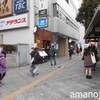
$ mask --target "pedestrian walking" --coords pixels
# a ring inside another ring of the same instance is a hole
[[[92,77],[92,66],[93,64],[91,59],[91,55],[89,47],[87,48],[85,48],[84,51],[83,55],[84,61],[85,71],[86,77],[87,79],[91,79]]]
[[[91,54],[91,58],[93,63],[92,70],[95,71],[96,71],[96,63],[98,60],[98,59],[97,55],[98,53],[96,48],[92,43],[89,47]]]
[[[79,54],[80,51],[78,47],[76,49],[77,54]]]
[[[72,48],[69,48],[69,59],[73,59],[72,58],[73,51]]]
[[[32,48],[33,51],[30,53],[31,57],[31,64],[30,73],[31,71],[33,78],[36,73],[38,69],[39,68],[35,66],[37,65],[39,61],[38,62],[39,54],[38,49],[36,48]],[[37,72],[37,74],[38,74],[38,73]]]
[[[4,47],[0,46],[0,86],[4,85],[3,84],[2,81],[6,74],[7,68],[6,64],[6,60],[5,56],[2,52],[3,48]]]
[[[80,45],[80,51],[79,49],[80,52],[80,56],[82,53],[82,47]]]
[[[1,53],[4,54],[4,55],[6,59],[6,51],[3,46],[4,45],[0,45],[1,49]]]
[[[50,60],[51,66],[53,66],[52,59],[54,61],[54,65],[56,65],[56,57],[55,59],[56,52],[56,48],[55,50],[53,43],[50,50],[49,49]]]
[[[80,45],[80,54],[82,51],[82,47]]]

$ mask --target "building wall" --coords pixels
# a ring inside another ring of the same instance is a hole
[[[34,37],[33,36],[33,32],[28,28],[24,28],[22,29],[16,29],[7,31],[1,32],[0,33],[3,34],[3,44],[15,44],[22,43],[29,44],[33,44]]]
[[[34,26],[34,19],[35,21],[34,16],[34,0],[30,0],[29,3],[29,10],[28,14],[29,22],[29,27],[27,28],[20,28],[8,30],[4,31],[6,30],[0,32],[1,35],[2,33],[3,37],[3,44],[15,44],[20,43],[33,44],[34,42],[34,36],[33,32]],[[16,14],[15,16],[17,16]]]
[[[53,3],[58,3],[62,8],[66,13],[67,11],[67,13],[69,16],[70,17],[74,19],[75,19],[76,14],[78,10],[76,7],[74,2],[78,1],[76,0],[69,0],[69,3],[66,2],[66,0],[53,0]],[[73,11],[73,9],[74,9],[74,10]]]
[[[77,9],[74,3],[75,2],[68,3],[64,0],[53,0],[53,2],[50,0],[49,1],[49,17],[50,17],[49,21],[49,25],[47,29],[53,29],[51,31],[60,33],[64,35],[69,36],[76,39],[79,39],[79,26],[75,20],[75,17],[78,10]],[[53,4],[55,4],[55,3],[59,5],[61,7],[59,8],[58,8],[64,15],[66,17],[70,20],[70,24],[69,22],[67,22],[66,18],[65,20],[59,17],[54,17],[53,14],[54,9],[53,8]],[[73,27],[71,24],[73,23],[71,23],[72,21],[75,26],[76,24],[77,30],[74,28]],[[74,11],[73,10],[71,7],[71,5],[73,5]]]
[[[69,3],[66,2],[66,0],[48,0],[48,6],[49,4],[47,11],[48,9],[48,16],[44,16],[47,17],[48,21],[48,27],[42,28],[44,29],[52,32],[58,36],[60,36],[61,37],[59,42],[58,43],[58,50],[59,55],[68,55],[68,40],[67,38],[69,37],[74,39],[75,40],[79,40],[79,26],[75,20],[76,15],[78,11],[77,4],[76,4],[73,2],[77,2],[74,0],[69,0]],[[58,14],[57,16],[57,14],[58,8],[59,10],[63,15],[61,18]],[[58,5],[59,7],[59,8],[55,6],[55,7],[54,9],[54,5]],[[64,44],[63,46],[62,48],[62,44]],[[39,16],[36,17],[39,18]],[[77,1],[78,4],[78,0]],[[55,16],[54,14],[55,12]]]
[[[58,52],[59,56],[64,56],[68,55],[68,42],[66,38],[59,37],[58,40]],[[62,44],[63,44],[63,45],[62,46]]]
[[[65,35],[78,40],[79,38],[79,31],[73,28],[61,20],[57,17],[54,17],[53,20],[53,24],[54,22],[53,27],[53,32],[57,32],[63,34],[61,35]]]
[[[34,9],[34,0],[28,0],[29,4],[28,3],[29,11],[27,12],[23,12],[26,13],[28,13],[28,16],[29,26],[24,28],[20,28],[12,29],[8,30],[0,31],[0,34],[4,35],[3,36],[3,44],[11,44],[9,45],[13,44],[11,45],[16,44],[18,44],[22,46],[23,46],[20,50],[20,47],[17,52],[9,54],[7,54],[7,62],[10,62],[8,63],[7,63],[9,67],[18,67],[20,65],[20,61],[23,60],[28,60],[25,62],[26,61],[22,61],[26,63],[23,64],[29,64],[30,62],[30,57],[29,53],[31,52],[31,47],[33,47],[35,43],[34,37],[34,33],[33,30],[34,32],[35,17],[33,16],[35,16],[34,12],[35,14]],[[26,46],[24,49],[24,46],[22,45],[26,44],[27,46],[27,50],[26,50]],[[11,15],[11,17],[18,16],[15,14],[13,15]],[[23,51],[25,48],[26,52],[24,53],[23,54],[22,49]],[[23,59],[21,59],[26,55],[27,58]],[[16,62],[14,64],[13,62],[14,58]],[[21,14],[17,14],[20,15],[24,13],[20,13]],[[10,16],[8,17],[10,18]],[[23,55],[23,57],[21,56]]]
[[[3,35],[0,35],[0,44],[4,43],[3,42]]]

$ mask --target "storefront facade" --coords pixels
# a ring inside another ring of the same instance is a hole
[[[6,7],[7,7],[10,9],[4,12],[0,11],[0,34],[2,37],[2,42],[0,42],[1,45],[2,43],[7,51],[8,49],[7,53],[7,62],[8,67],[15,67],[24,65],[29,64],[30,60],[30,56],[29,54],[31,50],[31,47],[33,47],[35,42],[34,37],[33,28],[34,30],[34,11],[33,7],[34,5],[34,1],[32,0],[20,0],[22,1],[18,0],[17,1],[15,0],[8,0]],[[1,0],[0,2],[2,5],[2,1],[4,0]],[[9,49],[10,48],[15,48],[13,49]]]
[[[16,61],[18,67],[19,66],[29,64],[30,57],[29,53],[31,52],[31,47],[36,46],[37,46],[40,48],[44,48],[47,53],[48,53],[52,43],[55,47],[57,49],[58,53],[59,56],[63,56],[68,55],[69,44],[68,41],[69,38],[78,41],[79,37],[79,27],[77,23],[71,16],[75,16],[75,11],[73,14],[72,10],[69,11],[70,8],[69,5],[75,6],[73,2],[67,2],[64,0],[63,1],[59,0],[17,0],[18,1],[14,0],[9,0],[7,6],[10,9],[4,12],[1,12],[0,10],[0,34],[2,37],[2,43],[0,44],[8,45],[12,46],[16,48],[15,52],[15,54],[13,50],[7,52],[11,53],[11,56],[9,53],[8,61],[12,62]],[[34,27],[37,26],[39,26],[38,27],[35,33],[34,31]],[[21,61],[21,58],[22,60],[24,56],[26,58],[25,61]],[[23,54],[23,52],[22,48],[26,50]],[[13,66],[13,64],[9,64],[9,66]],[[11,58],[12,54],[14,56]],[[14,57],[16,59],[13,61]],[[77,11],[76,7],[75,10],[76,11]],[[0,1],[1,3],[3,0]],[[20,54],[20,59],[19,57]]]
[[[37,9],[35,9],[36,15],[35,17],[37,22],[36,21],[36,26],[37,26],[42,29],[47,31],[51,34],[52,33],[53,35],[52,40],[54,40],[49,43],[51,43],[52,42],[55,46],[56,50],[57,49],[59,57],[60,56],[64,56],[68,55],[69,43],[68,39],[70,38],[71,39],[76,41],[76,44],[79,39],[79,27],[77,23],[74,18],[75,18],[76,13],[78,10],[73,2],[73,0],[70,1],[68,0],[68,2],[64,0],[60,1],[62,0],[52,0],[54,1],[48,0],[38,0],[38,3],[35,5],[37,5]],[[75,8],[74,9],[75,11],[73,12],[72,8],[68,5],[73,5],[71,6]],[[39,37],[41,37],[41,34],[38,34]],[[42,35],[43,33],[45,31],[42,31]],[[41,41],[39,40],[38,40],[36,41]],[[38,15],[37,13],[38,11]],[[49,38],[51,38],[50,36]],[[72,17],[73,16],[75,17]]]

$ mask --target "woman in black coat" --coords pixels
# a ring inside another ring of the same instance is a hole
[[[84,63],[85,69],[86,78],[91,79],[92,77],[92,68],[93,64],[91,58],[90,52],[90,48],[88,47],[89,48],[85,48],[84,51],[83,55],[84,59]]]

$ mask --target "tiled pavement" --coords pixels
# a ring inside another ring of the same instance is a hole
[[[84,68],[83,61],[81,61],[81,57],[82,56],[74,56],[71,63],[73,63],[76,58],[80,59],[80,60],[73,64],[74,65],[69,65],[69,67],[67,67],[60,71],[60,72],[53,75],[47,79],[43,81],[26,91],[14,98],[13,100],[100,100],[97,98],[70,98],[71,93],[82,92],[82,93],[89,92],[95,93],[95,92],[99,94],[99,97],[100,97],[99,91],[100,93],[100,62],[98,62],[96,71],[94,72],[93,73],[93,79],[89,80],[85,78],[84,72]],[[39,72],[38,70],[39,75],[32,77],[30,73],[29,72],[29,66],[22,67],[11,69],[9,69],[7,74],[5,78],[4,79],[4,86],[0,87],[0,98],[4,97],[13,92],[36,80],[38,80],[41,76],[41,79],[45,75],[57,69],[59,69],[58,66],[59,66],[63,63],[66,63],[66,66],[68,66],[68,62],[70,62],[67,57],[57,58],[57,66],[53,66],[51,67],[49,62],[39,65]]]

